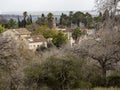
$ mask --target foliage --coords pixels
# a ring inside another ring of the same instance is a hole
[[[112,21],[109,21],[107,25],[98,31],[95,37],[95,39],[89,39],[84,41],[77,51],[78,51],[79,55],[81,54],[85,55],[85,56],[90,58],[96,62],[96,66],[101,70],[101,76],[103,81],[102,86],[106,86],[106,80],[107,72],[108,70],[112,70],[116,68],[114,67],[117,66],[120,60],[120,45],[119,41],[120,43],[119,37],[120,39],[119,33],[120,35],[119,29],[120,31],[119,26],[113,27],[115,26],[111,27],[112,23],[113,25]],[[83,52],[84,50],[84,54]],[[84,49],[81,49],[82,48]]]
[[[61,31],[59,31],[58,34],[57,34],[54,36],[52,42],[53,40],[53,44],[57,47],[60,47],[65,44],[67,43],[67,35]]]
[[[0,79],[1,77],[0,82],[0,86],[1,84],[0,88],[2,89],[15,90],[19,87],[22,82],[22,75],[23,77],[22,73],[23,75],[22,70],[22,61],[20,55],[20,53],[17,46],[16,47],[16,43],[13,39],[9,39],[12,37],[7,38],[5,37],[0,37],[0,71],[2,71],[2,73],[0,73]]]
[[[17,24],[15,20],[11,19],[8,21],[8,27],[7,28],[13,29],[17,27]]]
[[[20,22],[19,16],[18,19],[18,25],[19,29],[21,27],[26,27],[26,25],[28,25],[32,24],[33,20],[32,22],[32,16],[31,15],[27,15],[29,14],[25,11],[24,13],[23,11],[23,18]]]
[[[70,21],[72,17],[70,15],[70,19],[68,15],[67,17],[67,15],[62,13],[61,17],[60,18],[60,25],[63,26],[70,26],[71,25],[71,21]]]
[[[85,14],[84,16],[84,13],[80,12],[77,12],[73,14],[72,22],[75,24],[77,24],[78,28],[81,21],[82,22],[83,22]]]
[[[54,21],[53,23],[54,18],[52,13],[48,13],[47,17],[48,27],[52,29],[53,27],[53,25]]]
[[[36,23],[40,25],[40,26],[47,25],[47,20],[44,14],[42,14],[40,18],[37,19]]]
[[[0,33],[4,32],[5,30],[5,29],[1,24],[0,26]]]
[[[54,47],[53,43],[51,41],[47,43],[47,47],[49,48]]]
[[[50,38],[54,39],[52,41],[55,46],[58,47],[59,47],[67,43],[67,35],[62,32],[63,31],[59,31],[52,29],[51,29],[46,26],[41,26],[35,30],[36,31],[32,33],[34,34],[38,34],[42,35],[46,38],[49,39]]]
[[[27,11],[23,12],[23,16],[25,19],[28,15],[28,14]]]
[[[25,87],[25,90],[53,90],[80,89],[88,89],[92,87],[106,86],[111,87],[120,87],[119,82],[120,84],[120,77],[119,73],[112,73],[110,72],[117,70],[117,72],[119,72],[120,68],[120,28],[119,23],[118,23],[112,19],[107,21],[105,20],[106,23],[103,22],[103,18],[104,20],[110,12],[106,10],[102,16],[102,12],[98,17],[91,18],[93,17],[88,13],[85,14],[81,12],[77,12],[75,13],[71,12],[70,11],[69,16],[65,14],[62,14],[60,20],[60,25],[64,27],[69,26],[75,25],[76,23],[79,27],[80,22],[84,23],[87,28],[91,28],[93,24],[93,18],[96,25],[96,23],[101,23],[102,28],[101,29],[96,31],[96,35],[89,39],[86,39],[79,47],[79,45],[72,49],[67,47],[62,48],[62,47],[67,41],[67,36],[64,32],[51,29],[53,24],[53,15],[54,14],[50,13],[45,17],[42,13],[42,17],[38,19],[39,20],[35,23],[32,22],[32,16],[27,14],[27,12],[24,12],[23,16],[24,18],[21,22],[18,17],[18,26],[23,28],[24,24],[31,32],[32,30],[32,34],[38,34],[43,35],[46,39],[53,38],[53,40],[48,43],[48,47],[47,49],[50,48],[47,52],[46,48],[42,46],[38,49],[42,51],[46,50],[45,52],[39,53],[35,52],[33,53],[25,48],[24,49],[25,45],[20,44],[17,42],[12,38],[10,40],[10,36],[4,37],[4,38],[0,36],[0,90],[17,90],[22,89],[19,87]],[[3,21],[0,26],[0,33],[2,33],[5,29],[3,26],[11,28],[14,28],[15,23],[13,19],[11,19],[10,21],[9,19],[9,24],[3,20]],[[76,40],[79,38],[82,33],[80,29],[78,27],[73,30],[72,36]],[[93,88],[93,90],[102,90],[106,89],[111,90],[119,90],[119,88]],[[55,48],[52,46],[56,46]],[[110,71],[109,73],[106,71]],[[24,68],[24,73],[23,71]]]
[[[110,86],[115,87],[120,87],[120,83],[119,85],[120,81],[120,72],[116,72],[118,73],[114,73],[107,77],[107,86],[112,87]]]
[[[40,34],[44,36],[46,38],[53,38],[57,33],[57,31],[53,29],[51,29],[46,26],[41,26],[35,30],[36,31],[32,33],[36,34]]]
[[[93,28],[93,19],[91,14],[87,13],[86,13],[82,22],[84,23],[85,27],[89,28]]]
[[[38,50],[36,51],[44,51],[48,48],[47,47],[46,48],[44,44],[42,45],[36,49]]]
[[[6,29],[8,21],[9,20],[6,20],[2,15],[0,18],[0,24],[4,26]]]
[[[72,36],[74,40],[76,40],[80,37],[82,33],[79,27],[78,27],[74,29],[72,33]]]
[[[94,21],[97,23],[100,22],[104,21],[103,20],[102,16],[96,16],[98,17],[94,17]]]
[[[112,12],[113,15],[115,15],[117,11],[118,8],[119,10],[119,4],[120,0],[96,0],[96,6],[99,13],[100,11],[103,12],[106,10],[109,10],[107,11]]]
[[[119,90],[120,88],[112,88],[114,87],[108,88],[101,87],[97,87],[92,90]]]
[[[35,23],[33,23],[31,24],[26,26],[27,29],[31,32],[32,32],[32,35],[34,33],[37,28],[39,28],[39,25]]]
[[[32,24],[32,16],[30,14],[27,18],[26,23],[28,25]]]
[[[40,64],[35,64],[31,67],[30,67],[25,70],[26,74],[25,74],[27,78],[27,80],[26,84],[33,86],[31,85],[35,83],[36,83],[36,84],[38,88],[44,86],[46,86],[53,90],[60,90],[76,88],[80,88],[84,87],[84,88],[88,87],[86,86],[87,84],[89,89],[89,83],[88,85],[85,81],[84,83],[81,81],[82,73],[77,73],[81,70],[82,64],[76,57],[70,56],[68,56],[63,58],[52,57],[48,58],[44,63]],[[77,83],[79,82],[82,82],[78,84]],[[76,85],[77,84],[77,87]]]

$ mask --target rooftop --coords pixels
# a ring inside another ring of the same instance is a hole
[[[42,42],[46,41],[46,40],[43,36],[38,35],[29,37],[26,38],[29,43]]]
[[[25,28],[20,28],[18,29],[13,29],[13,30],[16,34],[25,35],[31,34],[31,32],[30,32]]]

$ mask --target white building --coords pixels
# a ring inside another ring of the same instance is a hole
[[[17,42],[21,41],[26,44],[27,48],[31,50],[35,50],[34,51],[39,47],[42,45],[45,45],[43,46],[47,47],[47,40],[42,36],[31,36],[31,32],[30,32],[25,28],[20,28],[18,29],[9,29],[4,32],[3,31],[3,36],[10,38],[9,37],[9,36],[13,38],[17,41],[19,41]]]
[[[30,49],[35,51],[36,49],[43,45],[43,46],[47,47],[47,40],[42,36],[33,36],[29,37],[26,37],[25,41],[29,48]]]

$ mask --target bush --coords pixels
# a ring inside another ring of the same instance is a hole
[[[78,83],[77,81],[74,85],[73,89],[78,88],[83,89],[81,90],[85,89],[89,89],[93,86],[92,85],[90,82],[80,81]]]
[[[91,87],[91,84],[88,82],[80,82],[82,78],[82,73],[80,73],[81,68],[82,64],[76,59],[78,58],[72,57],[68,56],[70,57],[59,58],[55,57],[51,57],[49,58],[41,64],[38,63],[33,65],[29,67],[25,70],[26,81],[26,85],[29,87],[33,86],[34,84],[38,86],[35,86],[39,88],[43,87],[47,87],[51,89],[52,90],[57,90],[61,89],[59,90],[68,89],[79,88],[79,87],[83,88],[87,88]]]
[[[97,87],[92,90],[120,90],[120,88],[112,88],[114,87],[109,88]]]
[[[54,47],[54,44],[52,42],[48,42],[47,45],[48,48],[50,48]]]
[[[109,86],[116,87],[120,87],[120,74],[114,74],[108,77],[107,78],[107,85]]]
[[[38,47],[36,51],[43,51],[47,50],[47,46],[46,48],[45,45],[40,45],[42,46]]]

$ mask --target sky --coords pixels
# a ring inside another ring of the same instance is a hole
[[[94,9],[94,5],[95,7],[94,2],[96,0],[0,0],[0,12],[7,12],[22,11],[75,11],[86,10],[90,10]]]

